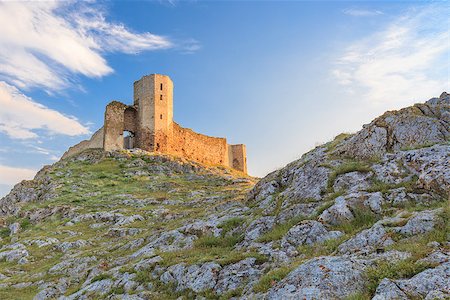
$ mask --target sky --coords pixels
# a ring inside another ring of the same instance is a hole
[[[314,147],[331,140],[340,132],[355,132],[385,111],[397,109],[438,96],[444,91],[450,92],[450,2],[426,1],[345,2],[341,1],[166,1],[56,2],[0,2],[0,196],[5,195],[19,180],[32,178],[39,169],[58,160],[69,147],[85,139],[103,125],[104,108],[112,99],[132,104],[132,83],[147,74],[157,73],[169,75],[174,83],[174,119],[183,126],[204,134],[226,138],[230,144],[243,143],[247,145],[248,166],[250,175],[262,177],[296,159]]]

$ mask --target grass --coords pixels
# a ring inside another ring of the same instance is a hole
[[[368,292],[366,291],[364,292],[357,292],[350,295],[345,298],[345,300],[370,300],[372,298]]]
[[[353,235],[363,229],[366,229],[370,227],[380,219],[380,217],[374,213],[368,208],[362,205],[351,208],[352,213],[354,217],[352,220],[333,226],[333,230],[337,230],[345,232],[347,234]]]
[[[396,279],[410,278],[426,269],[435,266],[424,263],[419,263],[418,260],[423,258],[430,254],[434,249],[426,245],[433,240],[443,244],[447,243],[447,237],[450,230],[450,207],[445,204],[443,211],[439,214],[438,219],[433,230],[425,234],[413,236],[405,239],[400,240],[388,248],[388,250],[396,250],[411,253],[411,257],[402,261],[394,263],[385,261],[381,261],[371,268],[367,269],[367,290],[372,295],[383,278]],[[397,240],[402,237],[397,236]]]
[[[273,286],[278,282],[285,278],[295,267],[292,265],[286,265],[288,266],[283,266],[279,268],[270,270],[270,271],[263,275],[258,282],[254,285],[253,290],[254,292],[259,293],[264,293],[266,292]]]
[[[33,299],[39,289],[35,286],[31,286],[22,289],[18,289],[11,287],[4,288],[0,289],[0,299],[17,300],[24,300]]]
[[[327,148],[327,152],[330,152],[334,150],[338,144],[342,142],[344,140],[351,136],[353,134],[347,133],[342,133],[338,135],[333,139],[333,140],[325,144],[326,148]]]
[[[244,218],[240,217],[233,217],[223,222],[216,227],[223,229],[222,230],[222,235],[227,235],[225,234],[244,224],[245,222]]]
[[[275,241],[281,239],[289,230],[289,229],[300,222],[306,218],[303,217],[295,217],[284,223],[277,224],[269,231],[260,236],[257,240],[257,242],[266,243],[273,241]]]
[[[373,179],[371,184],[369,188],[366,189],[367,192],[380,192],[384,194],[393,189],[401,188],[405,188],[407,193],[408,192],[417,192],[416,181],[417,183],[418,178],[417,176],[413,176],[410,180],[396,184],[392,184],[386,183],[376,179]]]
[[[194,241],[194,247],[198,249],[211,248],[217,247],[226,248],[231,248],[238,243],[243,240],[243,235],[231,236],[221,236],[217,237],[208,235],[209,236],[203,236],[198,239]]]
[[[430,267],[430,265],[418,263],[412,259],[407,259],[395,263],[388,261],[383,261],[376,263],[376,265],[367,269],[366,272],[367,283],[366,287],[367,291],[370,295],[374,295],[375,291],[382,279],[386,278],[393,279],[401,279],[410,278],[419,273]]]
[[[426,142],[428,143],[420,144],[416,144],[402,147],[400,150],[403,151],[415,150],[425,148],[430,147],[437,144],[437,142]]]
[[[371,169],[368,163],[367,162],[359,161],[347,161],[334,168],[328,179],[327,184],[327,193],[333,193],[335,192],[333,187],[335,181],[338,176],[348,173],[353,172],[361,172],[366,173],[371,171]]]
[[[310,245],[304,245],[297,247],[297,251],[305,256],[305,258],[311,258],[321,256],[331,255],[334,251],[335,252],[338,247],[342,242],[348,238],[348,235],[344,235],[339,238],[335,239],[331,239],[327,240],[320,244]]]
[[[237,201],[242,202],[247,191],[253,186],[253,182],[234,184],[220,174],[204,176],[201,169],[196,175],[175,172],[168,174],[163,173],[150,176],[125,176],[126,171],[140,169],[144,170],[148,167],[126,167],[126,163],[114,158],[106,158],[97,163],[66,161],[52,166],[49,173],[55,185],[57,197],[41,202],[32,202],[24,204],[22,211],[52,208],[62,206],[69,206],[76,209],[78,214],[100,211],[115,210],[125,215],[139,214],[147,217],[145,221],[132,223],[129,227],[135,227],[145,229],[141,235],[120,238],[117,242],[117,247],[106,246],[104,242],[110,242],[111,238],[100,234],[98,230],[88,226],[99,221],[93,220],[82,221],[70,227],[63,225],[69,220],[61,214],[56,214],[35,224],[30,223],[28,219],[12,219],[11,221],[20,222],[22,228],[18,242],[28,239],[44,239],[50,237],[58,238],[62,242],[80,239],[89,240],[91,244],[84,248],[77,249],[79,257],[95,255],[99,260],[109,263],[117,258],[129,254],[131,250],[124,250],[119,247],[133,239],[149,236],[149,232],[164,231],[177,228],[190,219],[201,218],[208,213],[212,205],[220,205],[225,202]],[[163,253],[164,263],[171,265],[182,261],[191,264],[212,261],[225,265],[239,261],[248,257],[256,257],[258,265],[268,260],[266,256],[254,252],[244,253],[233,251],[234,245],[243,239],[241,235],[229,235],[231,236],[211,237],[201,237],[194,243],[194,249]],[[46,273],[50,267],[60,262],[63,253],[51,251],[53,246],[40,247],[34,246],[27,246],[31,259],[28,264],[22,265],[6,262],[0,262],[0,272],[7,274],[13,272],[18,274],[11,277],[8,282],[32,281],[27,278],[39,273]],[[179,204],[164,206],[170,214],[174,214],[176,218],[163,219],[152,215],[152,211],[164,204],[155,204],[138,207],[122,203],[124,198],[147,199],[172,199],[180,200]],[[0,299],[31,299],[37,292],[35,287],[17,290],[10,288],[0,289]],[[201,191],[201,197],[218,196],[217,203],[206,206],[188,206],[183,203],[196,199],[190,195],[192,191]],[[220,225],[224,234],[233,231],[244,223],[245,218],[231,218]],[[151,280],[148,271],[139,271],[136,279],[147,283]],[[0,229],[0,234],[3,238],[2,244],[9,242],[9,229],[5,227]],[[47,281],[59,279],[60,275],[46,275],[42,278]],[[68,289],[68,294],[80,288],[79,284],[72,284]],[[93,279],[95,281],[110,278],[108,274],[101,274]],[[80,235],[72,236],[64,231],[77,231]],[[239,291],[233,291],[229,295],[241,293]],[[131,196],[120,197],[123,193]],[[112,292],[121,293],[120,289]],[[149,185],[155,188],[150,190]],[[22,272],[26,272],[26,278]]]

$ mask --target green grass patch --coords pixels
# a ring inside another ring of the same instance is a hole
[[[338,166],[333,168],[333,170],[328,179],[327,184],[327,193],[334,193],[334,188],[333,188],[336,178],[341,175],[352,172],[361,172],[366,173],[372,171],[369,164],[367,162],[361,161],[348,161],[344,162]]]
[[[369,293],[365,291],[366,292],[357,292],[350,295],[345,298],[345,300],[370,300],[372,298]]]
[[[334,252],[335,252],[339,245],[348,238],[348,235],[344,235],[339,238],[335,239],[330,239],[323,242],[323,243],[311,245],[303,245],[298,247],[297,250],[299,253],[305,255],[305,257],[309,259],[314,257],[330,255]]]
[[[395,263],[388,261],[384,261],[378,262],[375,266],[371,267],[366,270],[367,284],[366,288],[368,293],[372,296],[375,292],[375,291],[382,279],[386,278],[393,279],[405,279],[410,278],[419,273],[430,267],[430,265],[426,264],[416,263],[416,261],[412,259],[407,259]]]
[[[368,208],[361,205],[353,208],[351,208],[352,213],[354,217],[352,220],[333,226],[333,229],[345,232],[347,234],[355,234],[361,230],[366,229],[370,227],[380,219],[380,216],[375,214]]]
[[[216,227],[223,229],[222,230],[222,235],[224,235],[229,232],[240,226],[244,224],[245,222],[244,218],[240,217],[233,217],[223,222]]]
[[[417,176],[413,176],[410,180],[396,184],[392,184],[386,183],[376,179],[373,179],[371,184],[369,188],[366,189],[367,192],[382,192],[383,194],[393,189],[401,188],[405,188],[407,193],[408,192],[420,192],[422,191],[417,188],[416,182],[417,183],[418,178]]]
[[[288,232],[290,228],[297,224],[305,219],[305,217],[295,217],[284,223],[277,224],[269,231],[260,236],[257,240],[257,242],[266,243],[280,239]]]
[[[273,286],[278,282],[285,278],[294,268],[293,266],[289,265],[290,266],[285,266],[275,269],[271,270],[267,273],[262,276],[258,282],[254,285],[253,290],[254,292],[259,293],[264,293],[266,292]]]
[[[349,133],[342,133],[338,135],[333,139],[333,140],[325,144],[328,153],[334,150],[339,143],[340,143],[349,137],[353,135]]]
[[[232,247],[244,239],[242,235],[234,236],[221,236],[217,237],[208,235],[209,236],[203,236],[198,239],[194,241],[194,247],[197,248],[206,248],[221,247],[228,248]]]

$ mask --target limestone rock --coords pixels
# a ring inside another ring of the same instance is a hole
[[[281,246],[286,249],[290,249],[290,252],[295,251],[295,248],[302,245],[312,245],[318,243],[322,243],[330,239],[335,239],[340,237],[344,234],[339,231],[328,231],[325,226],[321,223],[316,221],[308,220],[309,221],[304,221],[297,225],[293,226],[281,240]]]
[[[393,228],[393,230],[399,233],[407,236],[411,235],[422,234],[431,231],[434,227],[437,220],[436,214],[440,211],[438,210],[428,210],[417,213],[414,214],[408,221],[404,226],[400,227]]]
[[[169,267],[166,272],[161,275],[160,280],[165,283],[173,282],[177,285],[177,290],[182,291],[180,290],[190,289],[195,292],[198,292],[210,289],[214,287],[217,281],[218,275],[221,268],[218,264],[209,262],[201,265],[192,265],[187,267],[183,264],[179,264]]]
[[[185,235],[181,233],[177,230],[171,230],[173,231],[164,232],[157,237],[152,237],[149,243],[137,251],[132,254],[131,257],[134,258],[145,256],[153,256],[156,250],[164,251],[165,252],[191,248],[193,245],[193,241],[198,237],[189,235]]]
[[[392,281],[386,278],[384,278],[380,283],[376,290],[375,295],[372,299],[373,300],[389,300],[391,299],[406,300],[410,298]]]
[[[373,252],[379,248],[383,248],[390,245],[394,243],[385,230],[383,226],[377,223],[369,229],[364,230],[362,231],[352,238],[343,243],[338,247],[338,251],[343,254],[348,254],[356,252],[365,253]]]
[[[364,291],[364,265],[357,260],[346,257],[318,257],[310,260],[302,264],[290,273],[273,287],[269,291],[266,299],[343,299],[355,293]]]
[[[377,289],[373,299],[379,300],[384,299],[398,299],[394,297],[401,294],[400,299],[419,298],[426,298],[429,294],[433,295],[449,295],[450,287],[450,262],[442,264],[435,268],[427,269],[409,279],[392,280],[384,279]],[[408,297],[401,298],[403,294]]]
[[[14,223],[13,223],[9,226],[10,234],[11,236],[16,235],[18,234],[21,228],[20,224],[16,222]]]
[[[333,187],[335,191],[343,190],[349,192],[354,192],[367,189],[370,185],[370,179],[374,174],[371,172],[360,172],[354,171],[356,172],[351,172],[338,176],[335,180]]]
[[[243,284],[250,286],[257,282],[262,273],[262,271],[256,268],[256,258],[248,258],[238,262],[234,264],[228,265],[221,270],[217,279],[217,283],[213,289],[219,294],[220,294],[241,288]]]
[[[406,147],[426,145],[433,143],[445,143],[450,137],[449,116],[450,108],[449,99],[447,94],[443,94],[438,102],[433,100],[424,104],[419,104],[396,111],[389,111],[374,120],[354,135],[337,146],[334,154],[350,157],[369,158],[377,155],[381,155],[389,151],[401,150]]]
[[[66,252],[72,249],[76,249],[78,248],[85,247],[88,243],[84,240],[76,240],[78,241],[70,242],[63,242],[54,246],[54,250],[55,249],[62,252]]]
[[[272,229],[275,224],[275,218],[270,216],[266,216],[268,217],[262,217],[250,223],[245,232],[245,242],[255,241],[257,239],[265,233]]]
[[[335,200],[334,204],[326,210],[322,212],[318,219],[322,222],[334,225],[354,219],[354,217],[348,205],[348,204],[343,196],[338,196]]]

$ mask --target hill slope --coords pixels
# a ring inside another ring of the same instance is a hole
[[[86,151],[75,157],[58,162],[40,171],[34,180],[21,182],[0,203],[1,232],[0,261],[0,299],[177,299],[205,298],[282,299],[404,299],[412,298],[443,299],[449,296],[450,282],[449,241],[450,145],[450,96],[444,92],[441,97],[395,112],[387,112],[353,135],[341,135],[331,142],[316,148],[285,167],[270,174],[258,182],[253,178],[222,168],[204,166],[190,161],[138,151],[105,153],[99,150]]]

